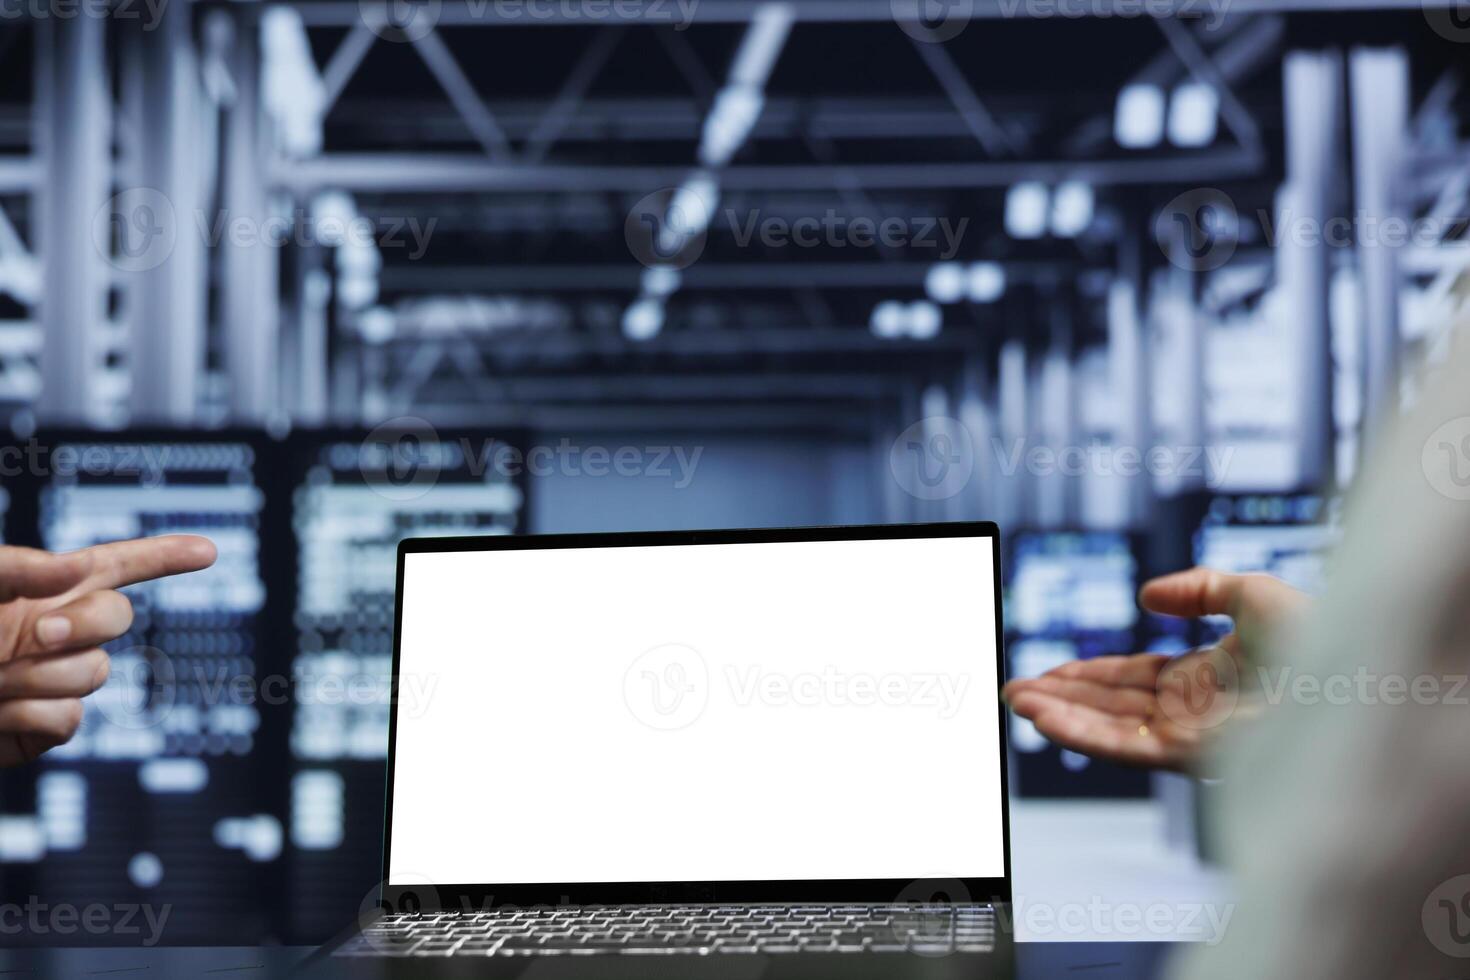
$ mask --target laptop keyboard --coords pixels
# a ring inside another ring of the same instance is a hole
[[[427,957],[454,956],[851,953],[907,952],[930,955],[994,951],[996,918],[992,906],[796,906],[762,905],[758,906],[656,906],[583,907],[421,914],[390,914],[377,921],[338,950],[334,955]]]

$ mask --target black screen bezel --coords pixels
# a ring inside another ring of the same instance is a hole
[[[401,648],[405,555],[417,553],[537,549],[558,549],[970,537],[991,540],[997,690],[1005,682],[1000,534],[994,522],[947,522],[917,524],[499,536],[491,535],[404,539],[398,546],[397,558],[389,745],[383,827],[383,854],[379,901],[389,909],[460,910],[513,906],[806,902],[837,903],[892,903],[901,901],[1010,902],[1011,869],[1005,711],[998,711],[999,778],[1001,783],[1003,876],[948,879],[799,879],[686,882],[439,883],[395,886],[389,884]],[[913,828],[894,828],[899,832],[921,832],[926,819],[921,808],[916,810]]]

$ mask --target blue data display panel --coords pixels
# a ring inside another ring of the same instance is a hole
[[[112,672],[104,687],[85,701],[84,723],[72,741],[45,754],[36,766],[5,773],[0,857],[7,894],[33,894],[50,905],[136,907],[150,914],[70,937],[76,943],[190,942],[218,935],[230,922],[243,935],[274,931],[267,908],[251,897],[270,877],[283,852],[283,812],[269,793],[261,793],[261,627],[267,592],[260,554],[264,505],[255,447],[231,440],[139,441],[82,438],[32,443],[29,471],[13,481],[13,495],[28,499],[26,527],[11,527],[49,550],[69,550],[124,538],[179,533],[206,534],[219,548],[215,566],[199,573],[126,587],[136,615],[128,634],[108,644]]]
[[[6,895],[31,896],[48,906],[133,908],[136,927],[71,935],[74,945],[210,944],[234,935],[300,943],[320,942],[350,920],[379,877],[382,809],[388,726],[396,546],[406,536],[516,533],[524,524],[524,490],[517,476],[495,458],[508,445],[497,437],[448,434],[387,453],[370,437],[350,431],[294,433],[280,440],[249,434],[154,437],[48,434],[20,446],[28,465],[6,475],[0,497],[8,542],[64,550],[138,536],[196,532],[216,542],[219,560],[209,570],[126,588],[137,615],[127,635],[109,644],[111,678],[86,704],[84,723],[74,739],[30,766],[0,772],[0,883]]]
[[[293,445],[291,511],[296,586],[293,601],[292,709],[288,841],[293,856],[288,881],[295,927],[306,935],[322,935],[340,928],[344,907],[350,916],[377,885],[381,860],[381,822],[388,737],[396,549],[400,539],[419,536],[514,533],[522,527],[523,491],[495,456],[506,444],[493,436],[429,433],[427,437],[399,440],[325,439]],[[406,687],[399,695],[402,702],[431,694]]]
[[[1124,533],[1095,531],[1022,532],[1014,537],[1006,573],[1007,651],[1010,677],[1034,677],[1074,660],[1142,649],[1135,597],[1141,575],[1137,540]],[[1130,797],[1147,795],[1147,780],[1138,773],[1095,763],[1086,757],[1054,746],[1027,719],[1009,715],[1009,737],[1015,761],[1012,780],[1019,795],[1055,797],[1092,796]]]
[[[1320,593],[1325,585],[1327,556],[1342,536],[1337,514],[1338,502],[1315,495],[1293,495],[1220,496],[1211,501],[1205,517],[1193,540],[1196,563],[1227,572],[1271,574],[1308,593]],[[1206,621],[1210,638],[1217,638],[1231,627],[1226,617],[1210,617]]]

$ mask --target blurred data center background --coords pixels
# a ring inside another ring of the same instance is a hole
[[[31,0],[0,10],[0,463],[6,542],[61,548],[168,530],[209,534],[221,559],[208,573],[133,589],[138,618],[76,740],[32,767],[0,774],[0,893],[76,903],[167,902],[169,943],[316,942],[353,916],[377,881],[396,541],[405,536],[993,518],[1007,535],[1008,668],[1026,676],[1079,656],[1192,646],[1209,630],[1141,615],[1133,596],[1144,577],[1196,563],[1273,573],[1313,589],[1337,531],[1336,508],[1381,418],[1414,396],[1413,378],[1465,316],[1470,177],[1470,19],[1457,3],[1263,0],[367,0]],[[1192,849],[1191,789],[1060,751],[1016,722],[1012,779],[1017,800],[1148,800]],[[496,752],[534,750],[536,733],[503,731],[487,721],[484,779],[494,779]],[[485,629],[514,614],[486,595]]]

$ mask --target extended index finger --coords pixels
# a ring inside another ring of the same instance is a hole
[[[92,567],[92,559],[84,551],[55,554],[36,549],[13,546],[0,546],[0,602],[7,602],[17,597],[42,598],[63,594],[82,582]]]
[[[134,539],[92,546],[85,550],[93,560],[93,571],[86,581],[91,588],[114,589],[162,577],[205,569],[214,563],[217,554],[215,546],[209,539],[194,535],[164,535],[158,537]]]
[[[1244,610],[1258,617],[1273,618],[1289,612],[1304,601],[1304,595],[1283,582],[1265,574],[1230,574],[1202,567],[1162,576],[1146,583],[1140,593],[1140,602],[1148,611],[1175,616],[1196,618],[1209,615],[1226,615],[1237,620]]]
[[[1140,592],[1140,603],[1148,610],[1169,615],[1194,618],[1210,615],[1234,615],[1239,605],[1246,576],[1228,574],[1204,567],[1197,567],[1188,570],[1162,576],[1145,583]]]

